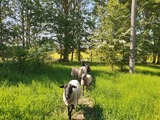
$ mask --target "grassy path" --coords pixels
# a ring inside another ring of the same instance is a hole
[[[75,110],[77,111],[73,114],[72,120],[85,120],[86,118],[86,120],[90,119],[94,120],[94,113],[95,109],[94,108],[94,103],[92,99],[91,101],[91,98],[86,96],[82,96],[81,99],[80,99],[78,104],[80,104],[76,107],[79,107]]]

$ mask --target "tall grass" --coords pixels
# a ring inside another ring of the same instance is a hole
[[[59,85],[67,82],[70,78],[71,77],[67,75],[70,73],[70,69],[64,66],[56,64],[54,65],[49,65],[41,64],[40,66],[36,66],[32,63],[26,63],[22,65],[24,66],[18,66],[14,64],[1,64],[0,71],[0,120],[20,120],[24,119],[29,120],[42,120],[44,119],[49,120],[53,119],[54,120],[62,119],[62,120],[66,118],[68,116],[62,114],[65,109],[65,106],[63,106],[62,95],[62,91],[64,91],[59,88]]]
[[[157,69],[157,70],[143,66],[144,67],[140,66],[137,68],[142,68],[146,71],[147,69],[148,73],[148,76],[146,72],[145,75],[140,73],[134,74],[133,75],[126,73],[113,73],[115,74],[101,73],[104,75],[99,75],[95,76],[96,83],[96,87],[92,93],[92,97],[95,99],[96,103],[100,105],[103,109],[103,115],[104,119],[109,120],[159,120],[160,118],[160,77],[149,74],[154,72],[153,71],[157,73],[159,72],[160,74],[160,70]],[[105,71],[107,71],[105,67],[104,67],[99,68],[97,67],[93,69],[101,69]],[[143,71],[139,69],[140,70],[138,71],[143,73]]]
[[[66,83],[71,79],[70,73],[71,67],[76,66],[80,66],[80,63],[65,63],[61,64],[57,63],[49,64],[41,64],[37,65],[34,63],[25,63],[20,66],[16,64],[0,64],[0,120],[53,120],[63,120],[67,119],[67,110],[62,100],[63,89],[60,89],[58,85]],[[136,67],[137,73],[132,75],[127,73],[122,73],[118,71],[111,72],[109,67],[104,64],[96,63],[92,63],[91,66],[94,82],[92,85],[92,92],[86,95],[91,98],[94,102],[93,108],[86,106],[80,106],[77,110],[81,109],[84,113],[85,118],[88,120],[152,120],[160,120],[160,73],[159,66],[140,66],[140,65]]]
[[[62,108],[60,103],[61,99],[60,94],[61,93],[58,89],[57,85],[51,84],[49,88],[45,87],[41,84],[33,81],[30,86],[26,85],[22,84],[23,83],[18,84],[18,88],[17,86],[6,87],[8,86],[3,86],[0,90],[0,106],[1,104],[0,111],[0,119],[9,120],[13,120],[31,119],[29,120],[35,119],[37,120],[50,118],[50,117],[54,118],[53,117],[57,118],[59,115],[60,114],[56,111],[59,111],[60,108]],[[52,113],[54,113],[54,116],[51,116]]]

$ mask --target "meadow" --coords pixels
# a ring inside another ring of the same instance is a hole
[[[84,98],[85,97],[89,98],[93,103],[92,107],[79,104],[75,110],[74,109],[73,115],[81,111],[83,114],[86,120],[160,120],[160,66],[148,65],[136,65],[136,74],[130,74],[127,72],[121,72],[116,69],[113,73],[108,66],[104,63],[91,63],[91,68],[94,81],[91,88],[91,92],[85,94]],[[67,120],[67,110],[62,100],[63,89],[59,89],[59,85],[66,83],[72,78],[70,74],[71,67],[75,66],[77,67],[81,65],[81,63],[56,63],[34,65],[36,64],[31,62],[29,63],[25,63],[19,66],[19,65],[11,63],[3,64],[5,63],[0,63],[0,120]]]

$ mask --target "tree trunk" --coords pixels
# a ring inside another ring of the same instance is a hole
[[[71,55],[71,61],[73,61],[74,51],[75,50],[72,50]]]
[[[26,39],[27,37],[26,42],[28,48],[30,44],[30,31],[31,27],[30,22],[31,17],[30,19],[31,15],[30,17],[30,11],[28,5],[27,6],[26,14],[28,15],[26,15],[27,17],[26,19],[27,21],[26,20],[27,24],[26,28],[27,26],[26,35]]]
[[[160,64],[160,52],[158,55],[157,64]]]
[[[160,47],[158,47],[157,50],[158,53],[157,64],[160,64]],[[156,45],[160,45],[160,34],[158,37],[158,44]]]
[[[132,0],[131,15],[131,30],[130,43],[131,41],[130,46],[130,50],[129,65],[129,71],[130,73],[134,73],[135,71],[135,42],[136,42],[135,38],[136,34],[135,36],[136,30],[135,29],[136,23],[135,25],[136,21],[136,0]]]
[[[92,50],[90,54],[91,59],[90,59],[92,63]]]
[[[1,0],[0,2],[0,42],[1,46],[3,41],[2,40],[2,13]]]
[[[24,18],[25,20],[24,15],[24,5],[22,5],[21,15],[22,25],[22,44],[24,48],[25,46],[25,23],[23,22],[25,22]]]
[[[70,59],[68,59],[69,53],[68,55],[67,47],[64,51],[63,61],[66,62]]]
[[[155,64],[156,62],[156,55],[157,54],[153,53],[153,59],[152,63]]]
[[[80,44],[78,42],[77,51],[77,56],[79,63],[81,61],[81,57],[80,50]]]
[[[142,63],[145,64],[147,63],[147,56],[144,55],[142,58]]]
[[[4,56],[4,52],[3,39],[3,33],[2,20],[2,5],[0,0],[0,56],[2,59],[2,61],[5,61]]]

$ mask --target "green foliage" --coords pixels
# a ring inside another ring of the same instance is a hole
[[[157,34],[157,32],[159,28],[157,25],[159,25],[158,21],[158,17],[155,17],[160,15],[158,5],[159,7],[159,4],[153,1],[148,0],[150,1],[144,2],[143,1],[136,3],[138,4],[137,7],[138,14],[137,15],[137,48],[137,54],[139,62],[147,63],[147,58],[152,54],[156,54],[157,56],[158,51],[159,51],[157,46],[158,44],[159,39],[159,34]]]
[[[55,45],[52,41],[48,40],[44,40],[46,39],[40,41],[38,45],[36,43],[33,45],[29,47],[31,48],[29,48],[27,57],[28,59],[26,60],[30,60],[38,63],[40,62],[44,62],[47,58],[49,55],[48,54],[51,50],[52,52],[55,51]]]
[[[7,60],[18,59],[20,60],[23,59],[24,54],[28,56],[28,50],[32,52],[30,56],[37,59],[37,56],[44,56],[40,52],[44,52],[41,48],[41,41],[45,38],[52,41],[56,48],[58,53],[60,53],[62,58],[67,61],[70,53],[77,49],[77,57],[79,62],[81,57],[80,52],[88,49],[91,51],[96,48],[96,50],[100,57],[105,58],[108,63],[112,66],[117,63],[121,65],[120,69],[128,59],[130,34],[129,36],[130,28],[130,18],[131,2],[126,0],[106,0],[102,1],[96,0],[79,1],[75,0],[35,0],[37,1],[30,0],[26,0],[22,1],[20,0],[10,1],[10,2],[2,0],[1,2],[0,21],[0,56],[3,61]],[[139,2],[137,2],[137,19],[136,25],[137,35],[136,39],[137,43],[136,48],[137,46],[137,62],[141,61],[146,62],[146,59],[153,54],[155,56],[153,61],[160,61],[160,56],[158,59],[156,58],[159,53],[159,28],[159,18],[160,14],[159,7],[159,0],[142,0]],[[21,48],[24,47],[24,50]],[[122,41],[124,41],[122,45]]]
[[[129,13],[128,9],[126,9],[127,4],[121,4],[117,1],[111,0],[112,1],[108,1],[108,3],[106,7],[104,7],[98,6],[97,11],[99,16],[99,20],[100,24],[98,26],[96,30],[93,34],[94,37],[92,38],[93,40],[95,39],[99,40],[99,42],[96,47],[98,46],[98,48],[99,54],[103,53],[105,53],[101,55],[104,56],[109,64],[110,64],[113,70],[113,65],[120,61],[120,62],[124,64],[126,55],[128,54],[128,48],[129,38],[128,34],[130,30],[129,27],[129,21],[128,19]],[[120,57],[118,57],[118,53]]]
[[[27,49],[25,47],[21,47],[15,46],[17,47],[13,47],[13,51],[14,57],[18,62],[20,62],[24,61],[27,56]]]

